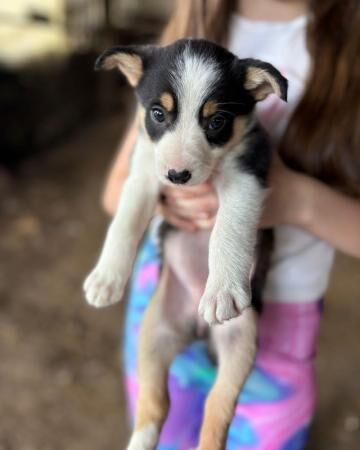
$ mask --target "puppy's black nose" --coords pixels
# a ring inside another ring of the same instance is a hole
[[[172,169],[168,171],[168,175],[167,176],[170,181],[175,184],[184,184],[188,182],[191,178],[191,173],[187,170],[186,170],[179,172],[173,169]]]

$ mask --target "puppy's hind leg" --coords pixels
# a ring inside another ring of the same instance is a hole
[[[207,398],[203,423],[200,435],[198,450],[225,450],[228,429],[233,417],[236,403],[241,390],[254,362],[256,347],[256,314],[252,308],[246,308],[239,317],[221,325],[216,325],[211,329],[218,360],[218,373],[216,381]]]
[[[162,271],[161,278],[157,290],[146,311],[141,328],[138,369],[139,381],[139,394],[136,409],[134,430],[127,450],[155,450],[163,424],[167,416],[169,406],[168,383],[168,372],[170,365],[174,358],[190,341],[193,329],[187,320],[178,316],[171,324],[171,315],[165,313],[169,303],[180,302],[185,299],[179,298],[182,294],[183,290],[169,268],[165,266]]]

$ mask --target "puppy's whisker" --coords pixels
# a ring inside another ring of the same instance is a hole
[[[243,105],[246,103],[242,102],[218,102],[215,104],[220,105]]]
[[[230,111],[223,110],[219,109],[217,109],[216,112],[221,112],[225,114],[227,114],[231,116],[236,117],[236,114]]]

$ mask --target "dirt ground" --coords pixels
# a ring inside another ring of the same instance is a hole
[[[106,450],[124,448],[127,437],[127,423],[121,382],[120,347],[122,305],[103,310],[93,310],[85,304],[81,290],[82,280],[94,261],[103,238],[107,220],[99,205],[99,197],[105,174],[123,127],[122,117],[112,117],[86,127],[61,146],[24,164],[15,178],[0,173],[0,355],[0,402],[0,450]],[[308,450],[358,450],[360,446],[360,262],[343,256],[338,256],[327,300],[320,338],[317,370],[319,381],[319,404]]]

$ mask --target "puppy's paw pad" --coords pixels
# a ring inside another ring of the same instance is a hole
[[[85,280],[84,287],[85,296],[88,303],[93,306],[98,308],[107,306],[117,302],[121,299],[125,288],[123,280],[120,276],[117,277],[99,268],[95,268]]]

